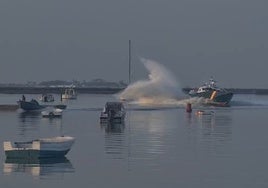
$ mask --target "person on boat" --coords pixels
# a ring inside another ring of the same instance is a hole
[[[48,98],[47,100],[48,96],[46,95],[44,95],[44,102],[48,102]]]
[[[22,101],[25,101],[26,99],[24,95],[22,95]]]

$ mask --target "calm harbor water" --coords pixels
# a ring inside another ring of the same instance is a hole
[[[68,135],[76,137],[76,141],[71,150],[64,159],[56,160],[7,160],[2,149],[0,153],[1,166],[0,187],[60,187],[64,188],[84,185],[90,187],[168,187],[244,187],[268,187],[268,135],[268,96],[248,95],[235,95],[231,107],[223,108],[206,108],[206,110],[215,111],[213,116],[198,116],[194,113],[187,114],[183,106],[173,107],[165,106],[160,108],[151,106],[127,105],[127,117],[124,125],[103,126],[99,124],[99,114],[106,101],[115,101],[114,95],[94,95],[80,94],[78,99],[64,102],[68,105],[61,118],[55,119],[48,119],[42,118],[40,113],[26,113],[19,111],[0,111],[0,143],[6,140],[19,141],[24,141],[42,137],[47,137],[61,135]],[[18,95],[6,95],[0,94],[0,104],[13,104],[22,96]],[[26,95],[27,99],[38,98],[38,95]]]

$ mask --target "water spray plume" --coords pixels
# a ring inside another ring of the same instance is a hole
[[[176,81],[175,76],[162,65],[154,61],[142,58],[141,57],[141,61],[149,72],[148,79],[138,81],[128,86],[119,96],[122,99],[134,101],[139,101],[146,104],[146,100],[149,103],[174,103],[177,99],[183,95],[181,88],[178,82]]]

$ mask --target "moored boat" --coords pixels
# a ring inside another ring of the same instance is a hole
[[[188,94],[192,97],[202,97],[206,99],[207,99],[206,102],[208,105],[223,106],[228,106],[233,96],[233,93],[222,88],[217,87],[216,84],[216,82],[212,77],[209,81],[209,83],[207,83],[202,86],[201,87],[190,90]]]
[[[52,108],[48,109],[44,111],[41,112],[42,116],[43,117],[50,118],[61,117],[62,115],[63,110],[61,109],[55,108]]]
[[[7,158],[36,158],[57,157],[62,157],[66,155],[69,151],[75,140],[75,138],[68,136],[57,136],[59,137],[46,138],[38,139],[26,142],[16,142],[6,141],[3,143],[4,147],[4,150]]]
[[[51,94],[42,94],[42,95],[39,99],[40,101],[45,102],[54,102],[54,96]]]
[[[29,111],[38,110],[42,109],[46,107],[45,105],[41,105],[34,99],[33,99],[30,101],[20,100],[17,102],[19,106],[19,108],[24,109],[22,110]]]
[[[123,123],[125,118],[125,110],[124,106],[122,102],[107,102],[104,107],[102,112],[101,113],[100,118],[100,122],[103,123]]]
[[[63,94],[61,94],[61,99],[77,99],[77,94],[75,90],[73,89],[75,88],[69,88],[65,89],[65,90]]]

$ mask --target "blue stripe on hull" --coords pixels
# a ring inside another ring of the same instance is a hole
[[[45,151],[35,150],[17,150],[5,151],[6,157],[9,158],[43,158],[58,157],[62,157],[66,155],[69,151],[69,148],[68,150],[58,151],[53,151],[49,150]]]

